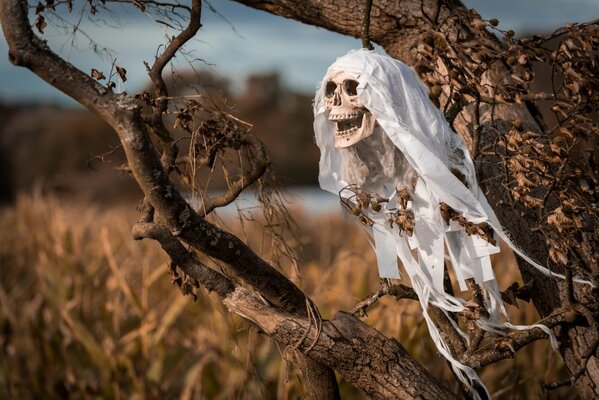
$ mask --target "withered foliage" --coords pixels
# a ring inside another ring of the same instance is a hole
[[[237,212],[242,220],[264,224],[262,246],[268,246],[274,256],[271,262],[277,266],[285,260],[297,267],[297,258],[293,245],[298,242],[297,227],[287,208],[275,174],[270,167],[271,161],[266,149],[253,130],[253,125],[237,117],[235,109],[228,104],[222,93],[202,86],[202,75],[194,67],[194,61],[173,36],[165,45],[159,47],[154,66],[144,61],[153,85],[134,95],[143,109],[144,121],[155,135],[154,142],[157,151],[161,152],[164,167],[198,213],[222,223],[214,211],[219,208],[235,204],[245,189],[252,187],[253,195],[246,196],[256,200],[237,204]],[[88,39],[94,51],[100,47],[82,26],[82,19],[86,18],[94,24],[106,23],[117,16],[109,3],[103,0],[89,0],[74,7],[71,1],[57,2],[46,0],[30,7],[38,17],[34,25],[42,35],[48,23],[55,23],[58,28],[68,26],[66,30],[76,32]],[[192,10],[188,4],[175,2],[167,4],[150,0],[135,0],[131,5],[151,16],[157,22],[175,30],[184,30]],[[198,87],[176,88],[178,81],[185,81],[173,67],[170,78],[163,78],[163,69],[167,63],[161,65],[160,52],[169,53],[169,47],[179,53],[197,77]],[[109,91],[117,90],[117,81],[127,82],[127,70],[110,55],[111,68],[107,75],[98,68],[92,68],[90,74],[93,79],[104,82]],[[175,275],[173,281],[184,290],[187,280]],[[81,17],[71,22],[65,16],[79,13]],[[153,68],[160,73],[152,76]],[[141,207],[147,211],[153,208]]]
[[[522,209],[522,214],[533,215],[537,219],[531,229],[544,235],[552,262],[585,276],[599,274],[599,215],[597,211],[599,119],[599,20],[581,24],[570,24],[549,35],[516,39],[513,32],[499,29],[497,20],[484,20],[473,9],[466,13],[456,13],[451,16],[458,24],[432,24],[428,37],[415,50],[420,61],[415,70],[431,86],[430,97],[445,112],[448,119],[457,129],[460,122],[469,129],[472,142],[468,144],[477,162],[502,163],[504,175],[497,177],[510,195],[512,204]],[[537,121],[504,121],[496,119],[493,111],[507,104],[520,104],[532,112]],[[544,69],[550,71],[551,87],[546,91],[538,91],[535,74]],[[471,41],[473,30],[492,29],[501,40]],[[472,111],[473,119],[460,121],[460,111]],[[544,105],[554,117],[544,119],[538,110]],[[497,85],[490,85],[490,76],[504,76]],[[432,62],[440,57],[444,63]],[[462,27],[459,31],[448,27]]]
[[[340,200],[342,205],[352,214],[358,217],[360,222],[371,227],[374,223],[372,216],[381,214],[392,229],[396,225],[401,236],[404,232],[409,238],[413,235],[415,220],[413,210],[407,206],[410,199],[409,191],[405,188],[397,190],[398,207],[386,207],[383,209],[382,205],[389,203],[389,199],[377,194],[372,194],[367,192],[355,185],[347,185],[340,193]]]
[[[484,239],[491,244],[495,246],[496,242],[494,238],[492,229],[486,222],[476,224],[469,221],[461,214],[442,201],[439,206],[439,210],[446,224],[450,225],[450,221],[455,221],[464,228],[465,232],[469,235],[477,235]]]

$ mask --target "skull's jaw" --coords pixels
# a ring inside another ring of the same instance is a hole
[[[335,148],[345,148],[351,146],[372,135],[376,121],[374,117],[370,112],[366,111],[355,117],[343,119],[330,116],[329,119],[335,123]]]

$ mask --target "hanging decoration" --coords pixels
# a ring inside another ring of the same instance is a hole
[[[439,109],[429,100],[428,89],[404,63],[368,49],[352,50],[330,66],[314,99],[314,128],[317,144],[321,151],[319,178],[321,188],[340,196],[345,207],[360,218],[375,246],[380,277],[385,278],[400,278],[397,257],[401,261],[418,296],[430,334],[440,352],[451,364],[457,376],[471,389],[476,386],[486,390],[475,371],[454,358],[428,313],[427,308],[432,304],[447,313],[457,313],[464,310],[465,300],[447,293],[444,287],[445,259],[449,260],[460,288],[467,291],[467,280],[471,279],[482,289],[486,316],[475,322],[483,329],[503,335],[501,329],[527,329],[532,326],[517,326],[504,322],[507,318],[489,256],[500,251],[496,239],[500,238],[530,264],[548,276],[564,278],[540,265],[514,245],[502,227],[477,183],[473,162],[461,138],[453,132]],[[546,331],[556,343],[550,330],[542,325],[533,325]],[[464,338],[469,339],[456,323],[454,327]]]

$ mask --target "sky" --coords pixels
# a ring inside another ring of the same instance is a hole
[[[234,90],[242,90],[245,77],[249,73],[278,71],[286,85],[297,90],[312,92],[331,63],[349,50],[360,47],[359,40],[252,9],[228,0],[211,0],[211,4],[221,16],[204,7],[203,26],[196,38],[186,47],[187,57],[195,68],[209,68],[220,75],[230,79]],[[166,42],[166,34],[174,34],[147,16],[137,12],[127,12],[129,8],[116,9],[120,17],[116,20],[107,17],[108,23],[99,21],[106,14],[98,13],[94,21],[82,20],[81,29],[85,34],[65,35],[65,29],[48,27],[44,36],[52,49],[86,72],[95,67],[107,76],[114,58],[117,64],[127,69],[128,81],[116,88],[135,94],[146,82],[144,61],[151,63],[160,45]],[[567,22],[583,22],[599,17],[599,0],[464,0],[465,6],[477,9],[484,18],[498,18],[500,28],[523,32],[551,31]],[[4,37],[0,34],[0,102],[58,102],[69,106],[73,103],[59,92],[23,68],[14,67],[7,60],[7,47]],[[107,48],[109,52],[94,53],[85,33],[94,40],[94,46],[99,49]],[[176,66],[181,69],[189,66],[189,62],[179,57]],[[76,8],[69,18],[80,18]],[[87,2],[75,2],[76,7]]]

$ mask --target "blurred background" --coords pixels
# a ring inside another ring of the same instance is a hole
[[[302,393],[292,369],[286,368],[283,351],[225,310],[217,298],[199,291],[196,304],[170,284],[167,274],[167,260],[156,244],[132,242],[129,229],[136,219],[135,205],[142,199],[134,181],[124,170],[124,156],[110,127],[27,70],[8,64],[6,42],[0,37],[0,398],[297,398]],[[253,124],[252,130],[269,148],[274,170],[286,194],[280,198],[299,224],[279,238],[266,228],[262,214],[233,218],[243,204],[228,209],[215,222],[241,236],[261,255],[284,270],[317,302],[325,318],[340,310],[349,310],[362,298],[379,287],[374,258],[366,239],[353,222],[342,215],[337,199],[318,190],[317,184],[319,150],[313,142],[311,100],[317,84],[335,58],[361,45],[358,40],[251,9],[230,1],[216,0],[204,4],[203,29],[173,64],[170,85],[172,95],[185,96],[189,87],[221,98],[237,116]],[[127,69],[127,81],[117,80],[116,90],[135,94],[149,88],[143,61],[150,63],[173,30],[152,16],[125,5],[114,5],[112,13],[82,19],[78,34],[69,29],[69,14],[49,21],[43,37],[55,51],[86,72],[94,68],[109,76],[113,63]],[[599,16],[599,3],[595,0],[465,0],[485,18],[499,18],[501,29],[513,29],[519,35],[551,32],[565,23],[586,21]],[[537,343],[510,359],[482,371],[482,377],[497,398],[574,398],[567,388],[546,394],[539,383],[567,376],[546,343]],[[450,386],[453,379],[442,358],[437,355],[420,317],[418,305],[384,299],[366,320],[387,334],[398,338],[410,352]],[[511,255],[505,253],[494,262],[500,267],[502,288],[519,279]],[[538,318],[531,306],[523,303],[520,308],[509,307],[516,323],[528,323]],[[342,382],[343,398],[365,397]],[[289,250],[280,254],[280,242],[286,240]],[[542,71],[537,85],[544,86]]]
[[[360,45],[359,40],[252,9],[231,1],[214,0],[204,6],[202,30],[174,63],[173,70],[186,76],[185,84],[221,92],[238,115],[254,124],[253,132],[262,139],[270,150],[276,170],[286,186],[316,185],[318,153],[312,139],[311,99],[328,66],[339,56]],[[11,199],[17,193],[36,187],[60,193],[70,192],[104,201],[115,194],[126,195],[133,184],[113,170],[123,163],[122,152],[117,150],[101,163],[94,156],[110,152],[117,143],[117,138],[104,123],[24,68],[17,68],[8,63],[6,42],[0,41],[0,92],[0,199]],[[148,83],[144,62],[151,62],[172,31],[153,17],[127,5],[112,4],[113,14],[99,13],[89,19],[83,18],[75,35],[68,23],[79,18],[77,12],[49,20],[44,35],[52,49],[86,72],[94,68],[108,76],[113,62],[127,70],[127,82],[118,81],[116,90],[139,93]],[[521,35],[552,31],[565,23],[589,20],[599,15],[599,2],[592,0],[505,0],[468,1],[465,5],[477,9],[484,18],[498,18],[502,29],[512,29]],[[182,95],[180,85],[175,94]]]

